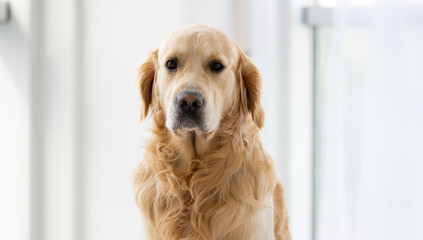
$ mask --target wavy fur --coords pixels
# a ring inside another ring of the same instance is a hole
[[[147,145],[145,155],[137,170],[134,185],[135,199],[146,220],[149,233],[151,239],[213,239],[277,239],[290,240],[290,236],[282,188],[276,177],[270,157],[263,149],[258,133],[263,124],[263,111],[260,103],[261,77],[257,69],[247,57],[243,55],[237,75],[237,86],[239,94],[234,101],[235,103],[224,116],[215,132],[211,135],[197,136],[193,133],[182,137],[166,128],[166,114],[162,106],[157,102],[153,103],[151,114],[153,118],[152,136]],[[152,61],[157,57],[151,57],[141,68],[141,81],[147,78],[147,83],[140,83],[143,98],[147,97],[148,105],[144,102],[142,116],[146,117],[151,101],[151,94],[155,94],[153,80],[155,75]],[[208,151],[204,154],[200,154],[194,149],[197,141],[206,142]],[[261,229],[268,224],[273,224],[273,232],[264,234]]]

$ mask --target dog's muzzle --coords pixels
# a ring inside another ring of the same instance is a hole
[[[175,100],[176,110],[176,128],[180,127],[191,128],[198,127],[202,130],[204,130],[203,121],[203,111],[205,104],[204,98],[201,93],[194,91],[183,91],[178,93]]]

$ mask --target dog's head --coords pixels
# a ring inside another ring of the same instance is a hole
[[[251,114],[251,118],[257,127],[261,128],[264,120],[263,111],[260,101],[262,80],[257,68],[230,37],[221,31],[211,27],[202,25],[191,25],[176,31],[169,35],[157,50],[153,52],[141,66],[139,72],[139,83],[142,101],[141,119],[145,118],[151,112],[162,110],[165,116],[165,126],[172,131],[194,131],[207,134],[215,132],[218,128],[221,120],[230,114],[237,113],[245,115]]]

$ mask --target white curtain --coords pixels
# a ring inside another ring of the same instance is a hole
[[[378,1],[366,6],[367,10],[354,8],[355,2],[339,2],[334,12],[332,29],[325,33],[324,29],[319,38],[322,51],[327,54],[325,62],[319,64],[319,70],[317,121],[317,161],[317,192],[316,239],[321,240],[374,240],[379,239],[388,240],[393,239],[423,240],[423,80],[423,0],[410,1],[398,0],[395,1]],[[358,21],[361,25],[355,26]]]

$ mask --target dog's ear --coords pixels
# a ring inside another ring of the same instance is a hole
[[[244,87],[241,88],[241,96],[244,106],[246,105],[248,111],[251,113],[252,119],[255,124],[259,129],[263,127],[264,121],[264,111],[261,103],[262,83],[262,77],[257,67],[250,58],[244,55],[242,58],[241,72],[242,84],[244,84]],[[243,88],[245,87],[245,91]]]
[[[155,80],[156,76],[157,58],[157,49],[150,54],[150,55],[145,61],[139,68],[138,71],[139,87],[141,98],[141,110],[140,121],[144,120],[148,116],[150,106],[152,102],[153,90],[153,84]]]

